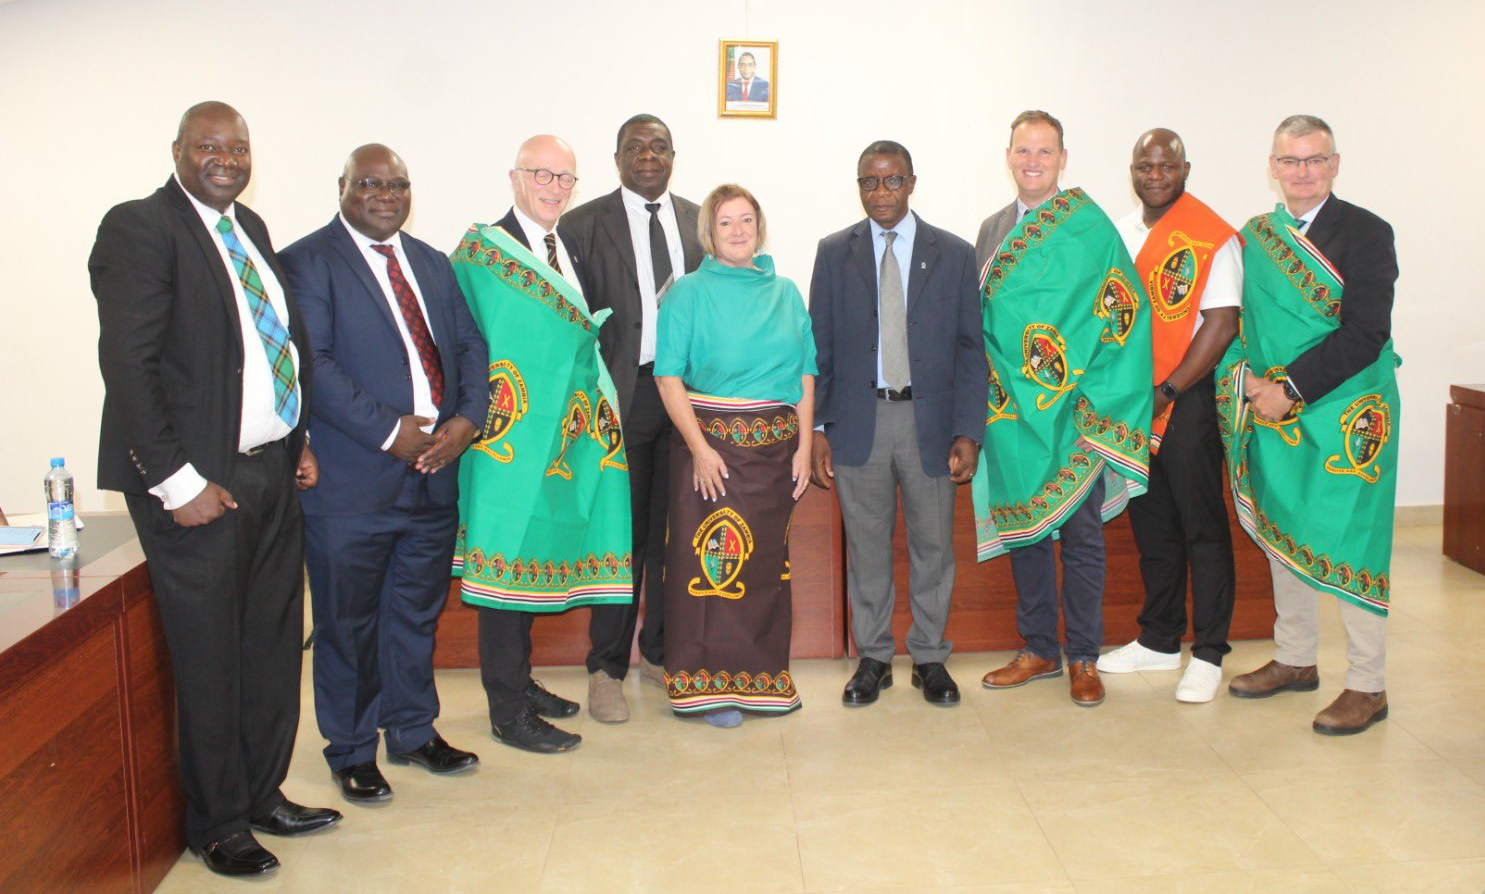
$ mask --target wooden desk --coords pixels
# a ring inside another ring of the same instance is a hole
[[[143,557],[127,515],[89,516],[71,572],[44,553],[0,557],[0,891],[153,891],[184,850],[184,801],[178,780],[173,683],[167,650]]]
[[[811,486],[796,508],[790,532],[793,609],[794,617],[791,656],[796,658],[841,657],[845,649],[844,545],[838,505],[833,491],[827,493]],[[533,666],[584,664],[588,650],[589,609],[577,609],[558,615],[539,616],[532,627]],[[478,668],[477,610],[460,602],[457,580],[451,582],[449,599],[440,618],[434,664],[441,668]]]
[[[1443,554],[1478,572],[1485,573],[1485,385],[1453,385],[1451,389],[1451,401],[1446,416],[1446,447],[1444,477]]]

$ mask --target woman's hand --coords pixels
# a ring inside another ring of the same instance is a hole
[[[717,451],[708,445],[702,444],[699,450],[693,450],[693,488],[708,500],[714,502],[726,494],[724,481],[728,476],[728,472],[723,461]]]
[[[793,455],[791,462],[791,474],[794,484],[792,497],[795,501],[799,500],[809,485],[811,477],[812,465],[812,447],[806,440]]]

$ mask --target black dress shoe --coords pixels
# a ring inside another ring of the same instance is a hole
[[[388,761],[393,764],[404,765],[410,763],[419,764],[434,774],[449,774],[456,773],[478,766],[479,757],[473,753],[454,748],[436,734],[431,740],[413,751],[397,754],[388,753]]]
[[[392,788],[373,761],[337,770],[332,769],[332,774],[346,800],[357,803],[365,803],[385,801],[393,797]]]
[[[526,699],[540,716],[557,719],[570,717],[576,715],[580,708],[578,703],[558,696],[545,689],[539,681],[533,679],[523,692]]]
[[[871,704],[877,701],[881,689],[890,688],[893,682],[890,663],[883,662],[863,656],[855,673],[848,682],[843,693],[843,703],[848,706],[861,706]]]
[[[240,831],[211,842],[200,848],[192,848],[203,860],[207,868],[220,875],[237,877],[263,875],[275,871],[280,864],[277,858],[259,844],[250,831]]]
[[[921,690],[926,701],[932,704],[944,706],[957,705],[960,701],[960,690],[949,674],[944,664],[940,662],[932,662],[913,666],[911,682],[914,687]]]
[[[537,715],[534,709],[528,706],[514,721],[492,725],[492,734],[497,741],[510,746],[537,753],[559,753],[575,749],[581,742],[581,737],[557,728]]]
[[[310,808],[285,800],[267,816],[250,820],[252,827],[259,831],[274,835],[291,836],[315,832],[333,825],[342,819],[342,813],[328,808]]]

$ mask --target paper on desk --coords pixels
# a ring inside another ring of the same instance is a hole
[[[9,516],[10,528],[39,528],[40,532],[33,543],[21,544],[0,544],[0,556],[11,554],[35,552],[47,550],[48,544],[46,532],[48,519],[45,514],[37,512]],[[82,531],[85,526],[83,521],[79,516],[76,520],[77,530]]]

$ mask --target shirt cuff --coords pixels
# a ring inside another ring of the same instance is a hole
[[[392,430],[381,446],[381,451],[388,451],[395,441],[400,429],[400,418]]]
[[[189,503],[204,491],[208,482],[188,462],[175,473],[155,487],[149,489],[149,493],[162,500],[165,510],[175,510]]]

